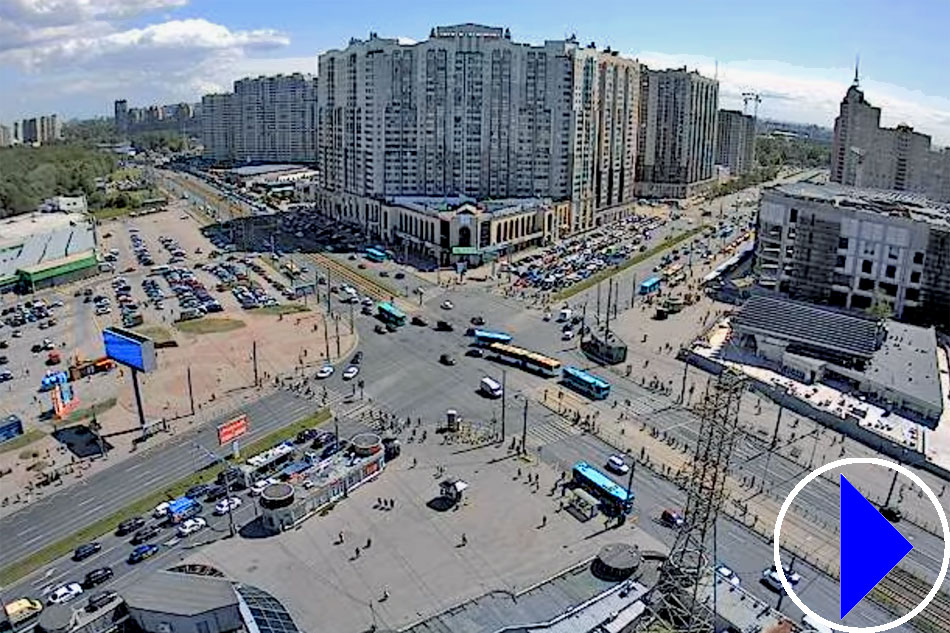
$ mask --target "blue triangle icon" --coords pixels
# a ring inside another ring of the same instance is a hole
[[[912,550],[913,546],[842,474],[840,480],[840,616],[841,620]]]

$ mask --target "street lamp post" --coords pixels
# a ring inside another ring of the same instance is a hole
[[[233,515],[233,507],[231,493],[231,478],[228,472],[228,466],[227,462],[224,458],[209,450],[200,444],[195,443],[195,447],[200,451],[204,453],[216,463],[223,463],[225,468],[224,475],[227,505],[227,509],[229,524],[229,533],[230,537],[234,537],[236,532]]]

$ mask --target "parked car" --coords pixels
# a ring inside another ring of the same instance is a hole
[[[106,566],[104,567],[94,569],[86,573],[83,584],[87,589],[103,583],[109,580],[114,576],[114,572],[111,567]]]
[[[622,456],[618,455],[611,455],[606,462],[606,468],[611,471],[618,474],[626,474],[629,472],[630,468]]]
[[[131,540],[132,545],[139,545],[145,543],[155,537],[161,532],[161,528],[156,525],[150,525],[142,528],[136,532]]]
[[[214,512],[217,515],[223,515],[238,508],[242,504],[242,500],[237,497],[229,497],[231,498],[222,499],[216,504]]]
[[[145,519],[141,517],[133,517],[124,520],[119,524],[116,531],[116,535],[121,536],[132,533],[145,525]]]
[[[135,564],[153,556],[159,552],[159,546],[152,544],[143,544],[135,548],[130,554],[127,560],[128,564]]]
[[[91,542],[78,546],[73,553],[73,561],[81,561],[101,551],[101,544],[98,542]]]
[[[114,591],[108,590],[97,593],[90,597],[85,608],[87,612],[92,612],[107,605],[117,598],[118,594]]]
[[[448,354],[442,354],[439,359],[440,363],[447,366],[452,366],[456,364],[456,359],[452,356]]]
[[[201,517],[194,517],[185,520],[178,526],[177,533],[179,537],[186,537],[201,530],[207,526],[207,521]]]
[[[52,591],[48,598],[48,604],[64,604],[71,601],[83,593],[83,589],[79,583],[73,582],[61,586]]]
[[[716,566],[715,570],[718,575],[734,587],[740,587],[741,581],[737,574],[727,566],[723,564],[720,564]]]
[[[481,316],[476,316],[471,319],[471,321],[472,325],[477,326],[484,326],[485,324],[485,319]]]

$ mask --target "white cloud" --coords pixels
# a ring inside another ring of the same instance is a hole
[[[238,51],[277,47],[289,44],[289,40],[285,35],[270,29],[243,31],[233,31],[224,26],[200,18],[170,21],[133,29],[89,37],[77,37],[53,41],[40,45],[10,51],[0,56],[1,61],[5,56],[30,71],[49,68],[66,69],[73,67],[98,67],[119,64],[125,67],[137,62],[168,66],[195,59],[195,54],[219,51]]]
[[[34,27],[42,26],[75,24],[92,20],[126,18],[152,11],[177,8],[187,4],[189,0],[5,0],[0,6],[0,21]]]
[[[720,83],[720,103],[722,107],[742,109],[742,92],[755,91],[762,95],[759,117],[815,124],[831,128],[839,106],[853,75],[853,69],[808,68],[774,61],[749,60],[719,63],[709,57],[648,52],[642,52],[636,56],[653,69],[686,66],[710,77],[717,73]],[[860,79],[867,100],[882,109],[882,125],[892,126],[904,121],[921,132],[932,136],[935,145],[950,145],[950,99],[928,95],[869,77]]]

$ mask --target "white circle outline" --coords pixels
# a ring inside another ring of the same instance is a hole
[[[895,628],[904,624],[923,611],[935,597],[943,583],[950,566],[950,524],[945,513],[932,489],[918,476],[906,468],[894,462],[878,458],[846,458],[831,462],[811,472],[794,487],[780,509],[776,519],[773,538],[773,556],[776,572],[784,589],[795,605],[805,613],[833,630],[849,633],[881,633]],[[793,499],[802,491],[806,485],[827,471],[854,464],[868,464],[880,466],[896,471],[909,478],[923,490],[936,508],[943,532],[944,548],[942,564],[936,582],[926,597],[912,611],[897,619],[881,625],[863,627],[847,626],[827,620],[808,608],[795,593],[785,575],[780,556],[780,538],[782,523]]]

